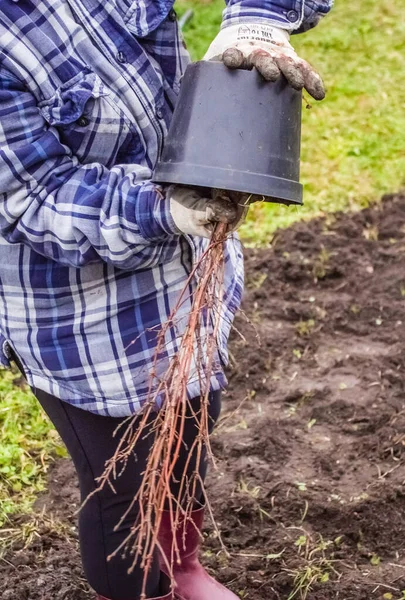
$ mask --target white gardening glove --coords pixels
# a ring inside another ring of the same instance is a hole
[[[179,231],[184,234],[210,238],[215,224],[219,222],[229,224],[229,231],[233,231],[242,224],[247,211],[247,207],[239,203],[239,194],[235,200],[235,193],[231,192],[214,192],[213,198],[204,197],[197,191],[187,187],[173,185],[168,188],[166,195],[170,203],[170,211],[175,224]]]
[[[321,78],[311,65],[299,57],[289,42],[289,33],[285,30],[263,23],[233,25],[223,28],[211,44],[203,60],[220,60],[228,67],[234,69],[244,68],[249,69],[256,68],[266,80],[275,81],[283,74],[294,89],[300,90],[305,88],[314,99],[321,100],[325,97],[325,89]]]

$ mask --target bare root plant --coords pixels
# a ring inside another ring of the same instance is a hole
[[[173,565],[180,560],[180,550],[186,526],[190,521],[197,487],[204,489],[204,484],[197,470],[204,454],[213,461],[209,437],[209,412],[210,382],[218,352],[217,341],[221,317],[224,271],[224,245],[227,235],[227,226],[219,223],[214,229],[209,246],[193,269],[170,317],[157,334],[157,346],[150,375],[149,398],[140,417],[128,419],[119,429],[119,442],[115,454],[106,464],[104,473],[97,480],[98,486],[96,492],[108,485],[114,490],[114,482],[123,470],[134,452],[138,441],[147,436],[154,436],[140,488],[131,504],[116,526],[118,529],[136,504],[138,517],[126,538],[109,558],[121,553],[130,553],[132,564],[130,571],[138,564],[143,569],[144,575],[142,598],[146,598],[145,589],[155,550],[159,549],[167,572],[173,580]],[[182,436],[187,412],[191,409],[187,394],[187,384],[194,373],[198,373],[202,400],[199,414],[192,413],[198,432],[192,447],[188,449],[188,456],[197,456],[195,472],[179,481],[180,493],[176,499],[171,492],[175,466],[183,443]],[[176,315],[190,290],[190,284],[193,279],[197,282],[192,294],[192,304],[185,329],[180,339],[178,352],[172,357],[163,376],[157,376],[157,368],[170,332],[176,320]],[[157,537],[164,509],[169,511],[172,531],[181,533],[173,536],[173,544],[170,557],[164,557]],[[208,497],[204,492],[206,506],[215,526]],[[156,405],[162,406],[162,410],[156,411]]]

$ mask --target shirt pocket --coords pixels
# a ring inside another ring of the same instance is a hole
[[[56,128],[60,139],[83,164],[97,162],[109,167],[119,163],[133,162],[137,158],[141,161],[144,151],[144,145],[135,125],[130,122],[124,110],[120,109],[118,101],[113,91],[105,85],[99,76],[88,68],[79,73],[72,79],[58,88],[53,96],[39,104],[40,112],[49,125]]]

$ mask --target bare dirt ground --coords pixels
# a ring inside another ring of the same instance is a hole
[[[235,323],[242,336],[234,334],[231,346],[232,360],[222,419],[213,439],[218,469],[211,471],[209,484],[214,512],[230,557],[225,556],[209,522],[202,557],[210,572],[242,598],[250,600],[271,600],[306,597],[310,600],[405,600],[405,374],[405,195],[386,197],[382,203],[356,214],[338,215],[297,225],[277,235],[271,249],[246,250],[247,284],[243,313]],[[15,520],[15,527],[31,527],[28,545],[18,542],[0,562],[0,599],[5,600],[84,600],[92,598],[81,572],[75,527],[78,490],[70,461],[57,461],[50,473],[48,493],[38,501],[38,509],[46,507],[47,518],[39,516],[36,523],[24,515]]]

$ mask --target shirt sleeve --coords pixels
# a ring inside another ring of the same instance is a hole
[[[321,18],[327,14],[332,8],[334,0],[225,0],[227,5],[224,11],[223,16],[222,27],[238,24],[264,22],[287,30],[291,33],[299,33],[315,27]]]
[[[79,267],[101,260],[127,270],[150,267],[170,260],[178,241],[178,231],[170,214],[168,204],[150,180],[146,179],[151,171],[138,165],[119,165],[109,169],[98,163],[83,165],[60,140],[56,129],[46,123],[37,107],[35,99],[13,75],[1,69],[0,74],[0,234],[9,242],[27,245],[38,253],[65,265]]]

